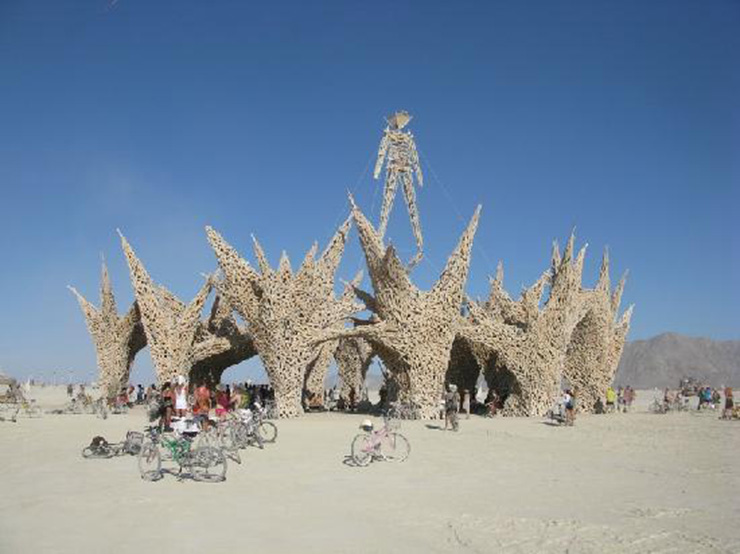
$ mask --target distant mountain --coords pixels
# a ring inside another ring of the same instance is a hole
[[[710,386],[719,386],[723,385],[740,386],[740,340],[726,341],[715,341],[710,339],[690,337],[672,333],[665,333],[647,340],[640,340],[627,343],[618,368],[615,381],[617,385],[630,385],[635,388],[676,387],[683,377],[692,377]]]

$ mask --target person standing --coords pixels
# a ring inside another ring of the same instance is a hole
[[[173,390],[172,390],[170,382],[165,382],[160,393],[161,405],[161,411],[160,426],[165,432],[172,431],[171,420],[174,408]]]
[[[194,398],[194,403],[193,412],[197,419],[200,420],[203,430],[207,430],[209,426],[209,417],[211,406],[211,396],[208,388],[204,383],[195,389]]]
[[[471,399],[470,390],[464,390],[463,393],[462,409],[466,414],[466,419],[470,418]]]
[[[445,394],[444,400],[445,406],[445,426],[444,428],[446,431],[449,425],[453,431],[458,431],[458,419],[457,415],[459,410],[459,396],[457,392],[457,387],[453,384],[448,384],[448,390]]]
[[[609,386],[606,392],[606,409],[607,413],[614,412],[615,409],[616,393],[612,386]]]
[[[723,412],[722,417],[724,419],[733,419],[734,404],[733,393],[732,387],[727,386],[724,390],[725,403]]]
[[[177,417],[181,418],[185,417],[188,407],[188,392],[184,376],[178,376],[177,381],[177,385],[175,386],[174,393],[175,413]]]
[[[222,419],[224,418],[229,409],[231,401],[229,391],[222,383],[217,386],[216,401],[216,416]]]
[[[575,419],[575,412],[576,400],[574,391],[571,389],[567,389],[564,396],[565,420],[565,424],[568,426],[573,426]]]

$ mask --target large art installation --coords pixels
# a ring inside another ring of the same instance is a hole
[[[420,419],[438,418],[439,400],[447,383],[455,383],[459,390],[475,391],[482,378],[503,404],[503,415],[541,416],[554,406],[564,386],[576,390],[579,411],[591,411],[613,380],[630,325],[632,306],[621,317],[619,311],[626,275],[612,291],[607,251],[604,255],[598,282],[592,290],[581,284],[586,247],[575,253],[575,237],[572,233],[562,254],[555,243],[549,268],[515,301],[504,289],[502,264],[491,281],[489,297],[484,301],[470,299],[464,293],[481,206],[477,208],[432,289],[420,290],[411,279],[411,271],[423,256],[423,243],[414,188],[414,174],[420,187],[424,181],[413,135],[404,129],[412,117],[402,110],[388,117],[374,172],[376,180],[386,163],[383,204],[377,229],[350,196],[351,212],[320,255],[315,243],[295,272],[284,251],[277,268],[272,268],[258,241],[252,237],[256,269],[210,226],[205,232],[221,271],[209,276],[191,302],[186,304],[163,286],[154,282],[124,236],[120,235],[136,299],[125,316],[118,315],[107,269],[103,267],[100,308],[96,308],[74,289],[96,349],[100,386],[111,396],[128,383],[134,356],[148,344],[160,384],[186,375],[192,383],[218,384],[225,369],[258,355],[274,390],[277,411],[282,418],[300,416],[309,398],[321,402],[328,368],[334,360],[342,383],[341,393],[345,400],[359,398],[372,360],[378,358],[385,366],[387,401],[405,402]],[[384,238],[398,182],[402,184],[418,251],[406,266]],[[362,271],[337,294],[337,273],[353,220],[356,225],[373,292],[361,289]],[[213,291],[215,296],[208,316],[201,315]]]

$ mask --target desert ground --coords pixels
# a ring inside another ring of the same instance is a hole
[[[230,552],[439,552],[601,552],[740,552],[740,422],[719,421],[715,411],[655,415],[645,412],[653,393],[642,391],[634,413],[579,417],[574,428],[553,427],[542,419],[504,418],[462,420],[460,433],[442,432],[438,422],[403,422],[401,429],[413,447],[408,461],[398,464],[376,462],[362,469],[347,463],[350,443],[363,416],[327,413],[279,422],[279,437],[275,445],[242,451],[242,465],[229,464],[226,482],[213,484],[176,479],[172,474],[155,483],[141,480],[134,457],[86,460],[79,453],[98,434],[112,442],[122,440],[127,430],[142,430],[147,421],[143,407],[103,420],[91,415],[54,415],[0,423],[0,553]],[[32,393],[47,409],[65,402],[64,390],[46,387]]]

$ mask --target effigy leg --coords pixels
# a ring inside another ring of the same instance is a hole
[[[378,233],[381,239],[384,237],[389,217],[390,212],[392,208],[396,192],[398,173],[395,171],[387,171],[386,180],[383,193],[383,203],[381,211],[380,223]]]
[[[408,265],[410,269],[414,267],[420,262],[423,257],[423,239],[421,231],[420,220],[417,206],[414,186],[411,173],[404,173],[402,177],[404,194],[411,223],[413,233],[416,241],[417,249],[417,253],[410,261]]]

